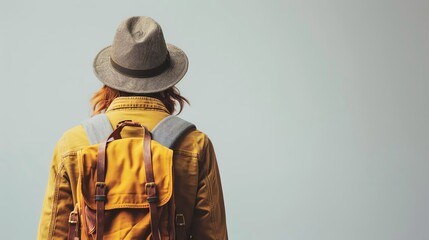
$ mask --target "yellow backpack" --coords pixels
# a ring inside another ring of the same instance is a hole
[[[95,239],[99,240],[138,239],[151,239],[155,240],[168,239],[187,239],[183,214],[175,213],[173,166],[173,153],[172,146],[182,135],[196,126],[175,116],[170,116],[160,122],[151,134],[141,123],[122,121],[113,132],[108,117],[101,113],[83,124],[91,145],[83,148],[78,153],[78,164],[79,174],[77,188],[77,203],[69,218],[69,239],[78,240]],[[143,136],[138,137],[122,138],[120,133],[124,127],[135,127],[143,129]],[[109,131],[109,135],[104,137]]]

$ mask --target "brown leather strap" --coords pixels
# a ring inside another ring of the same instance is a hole
[[[171,199],[169,203],[169,225],[170,231],[169,236],[170,234],[170,239],[177,240],[188,240],[187,233],[186,235],[186,230],[185,219],[183,214],[176,214],[177,208],[176,209],[175,193],[173,189],[173,193]],[[174,181],[175,177],[174,172],[173,170],[173,181]],[[175,183],[173,182],[173,187]]]
[[[78,206],[77,203],[73,211],[70,213],[69,218],[69,225],[68,236],[68,240],[79,240],[80,236],[79,233],[79,219]]]
[[[170,239],[179,240],[187,240],[189,239],[186,232],[186,226],[185,219],[184,215],[180,213],[176,213],[177,209],[175,204],[175,200],[174,191],[173,194],[169,204],[169,207],[171,204],[172,208],[173,209],[169,209],[170,213],[169,214],[169,221],[170,227],[173,229],[170,229]]]
[[[168,222],[169,236],[170,238],[168,239],[176,240],[176,234],[175,217],[176,207],[175,202],[175,198],[174,189],[172,195],[172,196],[168,204]],[[174,170],[173,172],[173,180],[174,178]],[[173,181],[173,185],[174,187],[174,183]]]
[[[186,231],[186,225],[184,215],[180,213],[175,215],[176,228],[176,232],[177,240],[186,240],[188,239]]]
[[[156,186],[154,177],[152,161],[151,152],[151,136],[149,132],[146,127],[142,126],[145,132],[144,134],[143,149],[144,159],[146,178],[146,182],[145,189],[148,196],[147,198],[149,203],[149,209],[151,218],[151,222],[152,240],[160,240],[161,238],[159,228],[159,221],[158,210],[157,205],[159,201],[157,190],[157,186]]]
[[[105,164],[106,152],[107,140],[99,144],[97,159],[97,179],[95,192],[96,210],[96,240],[103,240],[104,230],[104,215],[106,196],[106,186],[104,181],[105,179]]]

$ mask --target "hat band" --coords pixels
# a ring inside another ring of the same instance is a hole
[[[112,58],[110,58],[111,64],[114,69],[123,74],[131,77],[140,78],[148,78],[156,76],[160,74],[166,70],[170,65],[170,56],[168,52],[166,58],[163,63],[156,67],[151,69],[143,70],[137,70],[126,68],[114,62]]]

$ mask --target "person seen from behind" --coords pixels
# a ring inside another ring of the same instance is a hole
[[[188,58],[181,49],[165,42],[162,30],[158,23],[148,17],[131,17],[122,22],[118,27],[112,44],[99,52],[94,61],[94,71],[97,77],[103,84],[102,88],[95,93],[91,100],[94,118],[105,114],[113,129],[125,121],[131,121],[144,125],[150,132],[164,119],[176,112],[180,113],[188,101],[175,86],[184,76],[188,67]],[[171,224],[160,221],[158,229],[160,235],[152,233],[150,225],[154,223],[149,216],[138,218],[135,211],[150,211],[146,209],[119,209],[109,210],[109,191],[107,187],[107,200],[96,196],[96,201],[104,201],[106,217],[116,215],[112,220],[104,220],[103,236],[97,236],[97,239],[187,239],[207,240],[214,239],[223,240],[228,239],[224,201],[219,170],[212,142],[207,135],[196,129],[192,129],[178,139],[172,148],[173,152],[172,159],[174,209],[173,218],[177,226],[172,229],[174,238],[170,233]],[[81,211],[88,211],[86,217],[91,218],[89,209],[79,209],[78,219],[72,218],[78,203],[78,193],[77,189],[80,169],[78,159],[82,149],[91,145],[87,130],[81,124],[66,131],[57,143],[53,156],[38,231],[38,240],[70,239],[71,234],[78,234],[77,239],[88,239],[84,236],[100,230],[90,226],[77,230],[71,230],[71,226],[77,221],[82,222]],[[125,137],[132,137],[139,131],[132,129],[123,130]],[[172,208],[162,208],[158,207],[158,217],[166,215]],[[117,171],[117,177],[121,176],[121,172]],[[127,179],[135,178],[127,175]],[[99,220],[99,213],[95,219]]]

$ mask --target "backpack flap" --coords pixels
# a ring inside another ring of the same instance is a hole
[[[108,144],[106,152],[106,169],[105,182],[107,190],[107,200],[105,204],[105,210],[125,208],[149,208],[148,196],[145,190],[146,176],[143,160],[143,138],[126,138],[113,141]],[[152,160],[154,176],[157,187],[159,200],[158,206],[163,206],[169,201],[173,193],[173,171],[172,166],[173,151],[152,140],[151,144]],[[79,169],[82,199],[89,208],[96,209],[95,192],[95,187],[97,180],[97,172],[96,167],[97,161],[98,143],[82,149],[79,154]]]

